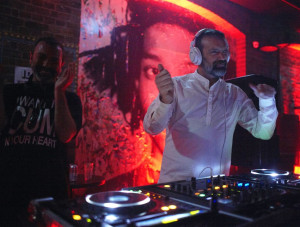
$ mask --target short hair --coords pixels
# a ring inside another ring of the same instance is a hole
[[[223,32],[222,32],[218,30],[207,28],[202,31],[201,31],[199,36],[197,37],[196,38],[196,47],[198,47],[201,52],[203,50],[202,39],[205,37],[215,37],[221,39],[226,39],[226,38]]]
[[[64,48],[62,44],[56,39],[54,37],[48,36],[46,37],[42,37],[35,41],[34,45],[34,49],[35,49],[37,45],[41,42],[45,42],[47,44],[51,46],[60,47],[62,50],[62,62],[64,62]]]

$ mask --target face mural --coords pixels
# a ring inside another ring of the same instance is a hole
[[[189,58],[189,44],[195,35],[184,28],[174,24],[157,23],[145,30],[144,45],[144,51],[141,63],[141,69],[138,86],[139,94],[141,98],[142,106],[143,110],[146,111],[150,104],[158,96],[158,91],[154,82],[157,71],[157,65],[161,64],[170,72],[171,76],[180,76],[192,72],[196,70],[196,66],[192,64]]]
[[[140,0],[116,0],[110,1],[84,0],[82,4],[81,27],[79,58],[78,92],[83,104],[83,127],[76,139],[76,152],[75,162],[82,168],[84,162],[94,162],[96,175],[104,177],[106,181],[106,190],[117,190],[123,187],[156,183],[159,177],[162,154],[164,146],[164,132],[157,136],[150,136],[143,130],[142,121],[149,105],[158,94],[154,81],[158,63],[160,63],[174,76],[178,76],[195,71],[196,66],[191,63],[188,56],[190,43],[197,31],[205,27],[216,28],[213,23],[188,10],[167,2]],[[235,64],[233,60],[232,70],[228,69],[228,73],[235,74]]]

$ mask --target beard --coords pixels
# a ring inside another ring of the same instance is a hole
[[[51,68],[49,68],[41,66],[35,66],[33,70],[33,71],[35,75],[38,80],[39,81],[44,84],[51,84],[55,82],[55,78],[57,77],[57,71]]]
[[[203,65],[205,72],[209,74],[214,76],[215,77],[222,77],[226,74],[227,70],[227,61],[225,60],[216,61],[211,65],[209,65],[204,59],[203,64]]]

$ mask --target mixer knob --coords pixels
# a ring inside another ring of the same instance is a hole
[[[182,186],[181,188],[181,184],[177,184],[176,187],[176,191],[181,192]]]
[[[243,198],[242,202],[247,203],[251,201],[251,199],[252,193],[248,190],[242,191],[243,192],[242,195],[243,193]]]
[[[256,203],[258,200],[258,196],[259,198],[258,193],[258,191],[257,190],[253,190],[251,193],[250,200],[249,198],[249,203]]]
[[[193,190],[196,190],[196,179],[197,178],[193,177],[191,179],[191,186]]]
[[[207,179],[206,182],[206,188],[211,188],[212,186],[212,179]]]
[[[262,189],[260,195],[261,193],[261,198],[262,200],[266,199],[267,193],[266,194],[266,189]]]
[[[233,202],[234,205],[238,205],[240,203],[239,198],[239,194],[233,193],[231,196],[231,198]]]
[[[193,188],[192,190],[191,186],[188,186],[187,194],[192,195],[193,193]]]
[[[225,197],[225,198],[229,196],[229,190],[227,189],[223,191],[223,197]]]
[[[210,201],[210,208],[213,213],[219,212],[218,211],[218,205],[217,207],[218,203],[218,197],[216,193],[214,191],[212,194],[212,197]]]
[[[220,183],[220,175],[218,175],[217,178],[216,177],[213,181],[214,185],[219,185]]]
[[[174,190],[175,190],[175,183],[171,183],[171,189]]]

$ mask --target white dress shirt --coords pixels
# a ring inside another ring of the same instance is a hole
[[[259,99],[259,104],[260,112],[256,109],[251,99],[249,99],[242,89],[221,79],[218,80],[213,86],[209,87],[209,81],[198,73],[197,70],[193,73],[173,78],[174,86],[174,101],[170,104],[165,104],[160,101],[158,96],[149,107],[144,119],[143,124],[145,131],[153,135],[160,134],[166,127],[166,138],[160,176],[159,183],[172,181],[185,180],[191,177],[200,177],[221,174],[229,175],[231,161],[231,155],[233,136],[236,125],[238,123],[250,132],[257,138],[264,139],[270,139],[273,134],[276,125],[276,121],[278,113],[276,107],[275,98],[263,99]]]

